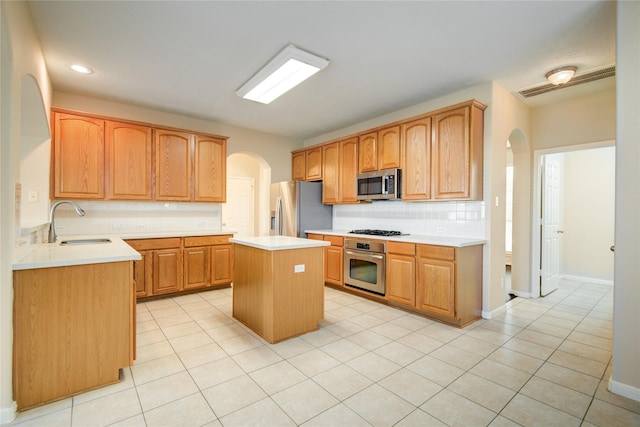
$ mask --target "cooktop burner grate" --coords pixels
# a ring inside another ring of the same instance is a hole
[[[357,230],[353,230],[348,233],[355,234],[373,235],[382,236],[398,236],[404,234],[399,231],[389,230],[366,229],[361,229]]]

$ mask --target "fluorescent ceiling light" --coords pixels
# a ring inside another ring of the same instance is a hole
[[[267,104],[274,100],[300,83],[326,67],[330,63],[327,59],[319,57],[296,47],[290,44],[286,47],[240,88],[236,91],[237,95],[243,98]]]

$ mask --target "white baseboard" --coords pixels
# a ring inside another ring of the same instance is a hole
[[[4,407],[0,408],[0,424],[7,424],[11,422],[15,419],[17,412],[17,407],[16,402],[12,402],[11,406],[7,407]]]
[[[510,293],[518,297],[530,299],[530,298],[534,298],[532,294],[533,293],[528,292],[516,291],[512,290]]]
[[[506,305],[502,305],[502,306],[496,309],[489,312],[483,310],[482,313],[482,318],[487,319],[492,319],[496,317],[505,312],[507,308]]]
[[[640,388],[631,386],[626,384],[615,381],[610,378],[609,381],[608,388],[611,392],[630,399],[640,402]]]
[[[599,279],[588,277],[584,277],[572,275],[562,275],[563,280],[564,279],[583,282],[598,284],[604,285],[613,286],[614,284],[613,280],[609,280]]]

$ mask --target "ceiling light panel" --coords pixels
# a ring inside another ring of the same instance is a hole
[[[309,53],[290,44],[286,47],[240,88],[236,91],[237,95],[243,98],[266,104],[271,102],[300,83],[326,67],[330,62],[326,59]]]

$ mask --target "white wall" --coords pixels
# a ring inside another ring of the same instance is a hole
[[[0,251],[0,423],[11,421],[15,415],[15,406],[12,395],[12,308],[13,294],[11,265],[17,251],[19,218],[14,200],[14,189],[21,176],[21,144],[28,139],[29,145],[37,147],[41,144],[46,146],[49,142],[46,134],[37,131],[43,127],[41,114],[32,112],[47,110],[51,97],[51,87],[38,38],[32,24],[29,8],[27,2],[10,2],[2,1],[0,5],[1,59],[0,64],[1,105],[0,116]],[[38,105],[32,105],[34,92],[36,100]],[[23,105],[23,99],[28,99],[30,105]]]
[[[615,184],[615,147],[602,148],[564,152],[563,182],[564,218],[562,227],[563,231],[563,261],[561,265],[561,274],[593,279],[613,284],[614,255],[609,248],[614,242]]]
[[[613,365],[612,375],[609,386],[612,391],[630,398],[640,401],[640,372],[638,361],[640,350],[640,271],[639,255],[640,251],[640,81],[638,77],[640,73],[640,2],[619,1],[617,5],[617,88],[616,159],[615,270],[614,304]]]

